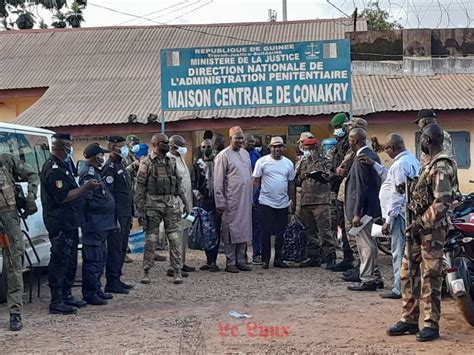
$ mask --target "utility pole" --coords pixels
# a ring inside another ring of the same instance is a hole
[[[282,13],[283,19],[281,20],[286,21],[287,21],[287,0],[282,0],[282,8],[283,6]]]

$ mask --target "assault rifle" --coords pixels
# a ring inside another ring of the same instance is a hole
[[[414,282],[413,267],[414,262],[413,259],[413,246],[415,235],[414,237],[410,231],[405,231],[406,243],[406,251],[408,263],[409,278],[410,286],[410,291],[413,295],[413,286]],[[412,212],[409,207],[408,207],[412,198],[410,191],[410,184],[414,181],[407,176],[405,184],[405,213],[406,227],[410,226],[415,219]]]

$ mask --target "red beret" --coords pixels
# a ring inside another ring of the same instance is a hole
[[[318,144],[318,140],[315,138],[306,138],[303,142],[302,141],[303,145],[314,145]]]

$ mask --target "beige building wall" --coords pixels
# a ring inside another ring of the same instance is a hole
[[[11,122],[18,116],[36,102],[41,96],[37,96],[35,97],[20,97],[16,98],[0,99],[0,122]]]

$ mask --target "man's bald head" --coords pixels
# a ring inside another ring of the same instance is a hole
[[[433,145],[437,145],[441,146],[443,145],[444,137],[444,132],[442,128],[437,124],[436,123],[432,123],[425,126],[422,130],[422,135],[428,136],[430,140]]]
[[[169,142],[168,138],[165,134],[161,133],[157,133],[153,135],[151,139],[151,144],[154,145],[155,145],[161,142]]]
[[[349,136],[349,145],[351,148],[353,152],[355,152],[366,145],[366,139],[367,135],[365,130],[361,128],[355,128],[350,131]]]
[[[157,133],[152,136],[151,140],[152,150],[156,155],[165,155],[169,150],[169,140],[167,136],[165,134],[161,133]]]
[[[169,138],[169,143],[171,146],[175,145],[184,147],[186,144],[185,138],[180,135],[174,135]]]
[[[396,149],[403,151],[405,150],[404,140],[403,139],[401,135],[397,133],[393,133],[388,136],[387,143],[392,146]]]
[[[244,133],[244,148],[249,152],[254,150],[256,141],[254,135],[250,133],[246,133],[245,135]]]

